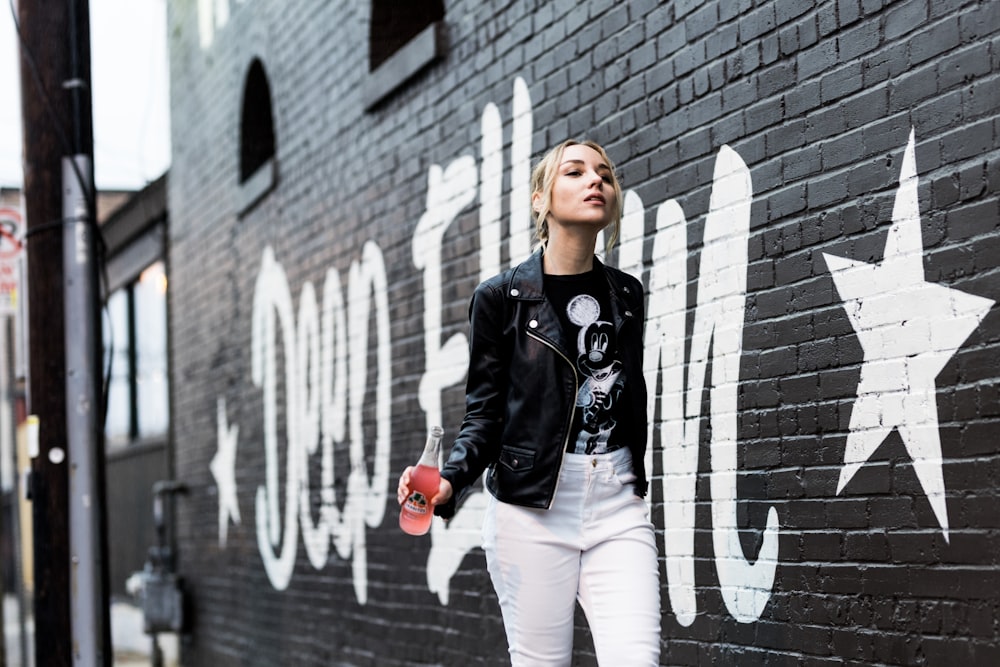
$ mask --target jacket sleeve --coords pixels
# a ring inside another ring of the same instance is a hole
[[[634,467],[641,472],[635,485],[636,493],[639,497],[645,497],[648,492],[650,471],[645,469],[644,465],[645,451],[651,445],[648,441],[648,429],[647,398],[649,389],[646,385],[644,376],[645,366],[644,360],[646,315],[645,311],[643,286],[635,277],[630,276],[636,300],[634,309],[639,324],[637,341],[638,367],[641,371],[637,388],[637,393],[634,400],[639,408],[639,415],[636,420],[641,429],[635,436],[641,445],[636,449],[639,456],[638,462],[634,463]]]
[[[460,430],[441,473],[452,485],[453,495],[450,501],[435,508],[435,513],[447,519],[453,516],[461,502],[484,471],[498,456],[506,406],[509,371],[507,344],[505,340],[504,298],[498,286],[485,282],[477,288],[470,303],[469,358],[466,391],[466,411]]]

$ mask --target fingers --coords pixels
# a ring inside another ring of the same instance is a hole
[[[400,477],[397,488],[397,501],[401,506],[410,493],[409,485],[411,473],[413,466],[405,468]],[[430,501],[431,505],[436,505],[448,502],[454,493],[450,482],[446,478],[441,478],[438,492]]]
[[[404,469],[404,470],[399,479],[397,490],[397,502],[401,505],[409,495],[409,483],[412,466]]]

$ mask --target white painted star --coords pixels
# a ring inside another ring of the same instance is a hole
[[[227,421],[225,400],[220,398],[217,402],[217,451],[209,466],[217,485],[219,508],[218,513],[219,545],[225,549],[230,518],[235,525],[240,525],[241,519],[237,496],[237,488],[235,478],[235,460],[239,428],[237,424],[229,425]]]
[[[838,488],[838,495],[894,428],[898,431],[913,462],[918,479],[948,542],[949,530],[937,410],[935,378],[995,303],[991,300],[925,281],[913,132],[912,128],[904,155],[884,257],[880,263],[870,264],[823,253],[864,354]]]

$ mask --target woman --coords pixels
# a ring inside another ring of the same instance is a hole
[[[574,605],[578,599],[589,621],[599,664],[620,666],[656,665],[659,657],[659,578],[654,534],[643,497],[648,486],[643,461],[646,444],[646,390],[642,373],[643,290],[637,279],[603,264],[593,254],[599,234],[610,225],[609,250],[617,238],[621,220],[622,193],[609,157],[597,143],[568,141],[549,151],[532,173],[532,202],[540,248],[521,264],[479,285],[470,306],[470,359],[464,421],[443,469],[439,492],[431,501],[438,516],[453,517],[458,503],[486,469],[485,486],[490,492],[483,532],[488,568],[500,602],[512,665],[570,665],[572,653]],[[398,494],[401,503],[409,494],[409,467],[400,478]]]

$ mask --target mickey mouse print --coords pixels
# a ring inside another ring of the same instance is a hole
[[[596,271],[575,275],[546,275],[544,288],[548,299],[561,319],[566,341],[576,341],[575,365],[578,376],[578,387],[572,432],[567,451],[580,454],[604,454],[627,443],[616,441],[614,430],[619,421],[620,405],[626,380],[622,362],[619,356],[615,329],[612,321],[607,283],[602,274]]]
[[[613,409],[620,397],[624,384],[621,361],[617,359],[614,328],[612,322],[601,319],[601,308],[598,300],[586,293],[572,298],[566,307],[567,317],[571,323],[579,327],[577,342],[578,349],[577,370],[582,380],[576,399],[581,421],[576,440],[575,453],[586,454],[603,453],[609,451],[610,437],[616,423]]]

